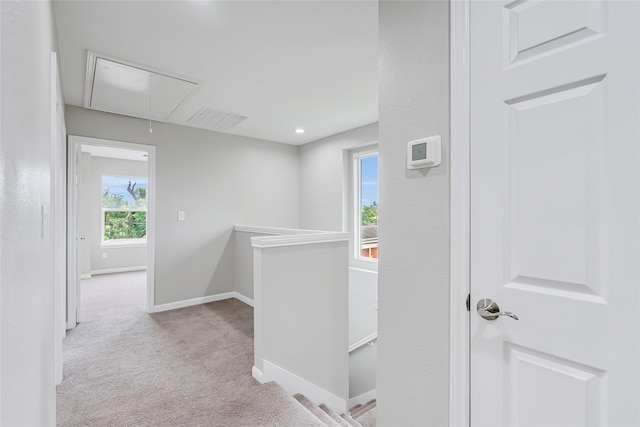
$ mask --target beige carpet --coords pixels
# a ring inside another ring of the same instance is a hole
[[[145,274],[139,272],[96,277],[83,282],[83,322],[69,332],[64,341],[64,379],[57,392],[57,424],[63,426],[323,426],[320,422],[275,384],[261,385],[251,377],[253,353],[253,309],[234,299],[149,315],[144,312]]]
[[[135,312],[142,314],[146,309],[146,270],[128,273],[100,275],[94,276],[90,279],[81,281],[81,316],[83,323],[89,322],[103,318],[124,315],[130,315]]]
[[[376,427],[376,416],[377,408],[374,407],[374,408],[368,411],[361,415],[357,418],[357,422],[363,426],[361,427]]]

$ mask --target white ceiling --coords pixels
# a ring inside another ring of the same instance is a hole
[[[249,117],[226,132],[234,134],[298,145],[377,121],[378,106],[377,97],[378,10],[377,1],[238,1],[87,1],[56,1],[56,11],[65,103],[83,107],[88,51],[153,70],[199,82],[199,87],[169,119],[177,124],[192,125],[187,120],[205,108]],[[302,135],[293,132],[299,126],[306,130]]]

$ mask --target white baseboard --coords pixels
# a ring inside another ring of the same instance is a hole
[[[154,306],[153,311],[154,313],[171,310],[188,307],[196,305],[202,304],[234,298],[234,292],[227,292],[219,294],[179,301],[171,303],[163,304]]]
[[[254,366],[253,368],[252,366],[252,375],[254,378],[255,379],[262,384],[266,383],[265,382],[263,372]]]
[[[87,274],[81,274],[80,279],[81,277],[81,280],[87,279],[91,279],[92,275],[93,274],[89,273]]]
[[[233,291],[224,293],[201,297],[164,304],[154,306],[152,312],[154,313],[171,310],[188,307],[196,305],[219,301],[234,298],[253,307],[253,300],[237,292]]]
[[[254,306],[254,300],[240,293],[236,292],[231,292],[235,295],[233,297],[246,304],[252,307]]]
[[[111,269],[93,270],[91,271],[90,275],[96,275],[107,274],[127,272],[146,270],[147,270],[147,266],[132,266],[134,267],[115,268]]]
[[[377,398],[376,388],[374,390],[367,392],[349,399],[349,408],[353,408],[355,406],[359,404],[362,405],[368,402],[373,399]]]
[[[347,409],[345,400],[322,388],[290,372],[283,369],[267,360],[263,360],[263,369],[262,382],[274,381],[292,395],[300,393],[304,395],[317,405],[324,403],[335,412],[339,414],[346,413]]]

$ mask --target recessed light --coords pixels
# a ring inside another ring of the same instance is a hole
[[[304,129],[300,128],[296,128],[294,132],[298,134],[302,134],[306,131]]]

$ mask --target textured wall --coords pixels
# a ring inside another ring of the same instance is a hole
[[[153,133],[149,133],[149,121],[67,106],[68,134],[152,145],[156,146],[156,244],[155,305],[163,304],[226,292],[234,291],[234,276],[232,227],[236,224],[245,224],[294,228],[298,227],[298,147],[163,123],[153,123]],[[186,211],[186,221],[177,222],[177,210]]]
[[[0,266],[1,300],[0,424],[4,426],[36,426],[55,425],[54,340],[54,290],[52,274],[51,201],[51,143],[52,139],[51,100],[51,53],[56,50],[54,17],[51,2],[21,2],[1,1],[0,6],[1,74],[0,219],[1,262]],[[43,208],[48,214],[42,219]]]
[[[380,42],[379,130],[380,136],[380,233],[378,347],[378,426],[448,426],[449,261],[449,3],[444,1],[382,1],[379,8]],[[412,140],[437,134],[442,136],[444,162],[437,168],[408,171],[406,167],[406,143]]]

